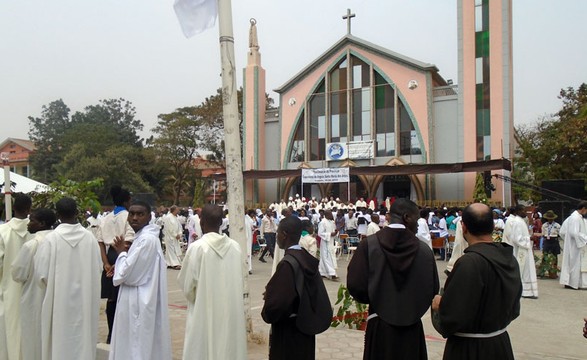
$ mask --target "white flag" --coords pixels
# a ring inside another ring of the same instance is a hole
[[[189,38],[215,25],[216,20],[218,13],[218,7],[217,0],[175,0],[174,7],[176,14],[183,32],[186,37]]]

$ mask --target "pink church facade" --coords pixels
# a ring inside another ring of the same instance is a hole
[[[487,137],[477,127],[480,121],[473,120],[479,112],[482,120],[485,113],[476,109],[477,79],[475,41],[480,36],[467,27],[478,20],[477,1],[488,11],[488,0],[461,0],[459,4],[459,87],[443,78],[435,65],[410,58],[349,34],[339,40],[275,91],[279,94],[279,108],[264,113],[265,71],[261,66],[258,45],[249,52],[249,63],[244,72],[245,104],[245,140],[243,157],[245,169],[267,170],[358,166],[449,163],[502,158],[503,151],[497,144],[510,143],[512,120],[511,109],[511,37],[509,46],[510,65],[491,59],[492,64],[508,71],[509,78],[498,71],[491,72],[491,128]],[[246,203],[266,203],[298,194],[307,198],[338,197],[343,201],[363,198],[408,197],[422,205],[438,201],[471,201],[476,173],[457,174],[396,176],[353,176],[350,183],[330,184],[302,184],[300,178],[247,181],[245,199]],[[358,145],[372,149],[369,156],[335,159],[328,156],[328,146],[341,144],[350,148]],[[488,16],[499,25],[485,24],[494,32],[511,22],[500,6],[511,4],[505,0],[493,0],[492,5],[503,17]],[[497,183],[497,191],[492,194],[492,201],[507,204],[506,195],[507,187]],[[491,42],[491,56],[504,57],[504,52]],[[491,144],[487,156],[479,156],[479,145]],[[508,91],[508,98],[501,93]]]

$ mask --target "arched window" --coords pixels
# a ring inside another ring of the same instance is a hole
[[[315,91],[308,96],[296,127],[288,157],[289,162],[325,160],[326,143],[375,140],[376,157],[388,157],[400,155],[421,155],[422,151],[414,121],[394,85],[385,79],[387,78],[370,64],[355,56],[341,58],[318,84]],[[307,133],[309,138],[305,139]]]

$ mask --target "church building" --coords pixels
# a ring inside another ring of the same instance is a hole
[[[513,122],[511,0],[458,0],[458,83],[444,79],[436,65],[411,58],[355,36],[351,33],[351,21],[354,16],[349,9],[343,17],[347,22],[347,34],[340,39],[274,91],[279,95],[279,108],[266,110],[265,95],[266,72],[262,65],[256,23],[252,19],[247,66],[244,70],[244,129],[243,170],[282,170],[287,169],[387,166],[403,166],[409,164],[444,164],[512,158]],[[245,200],[246,204],[267,203],[299,194],[307,198],[339,197],[343,201],[372,198],[383,199],[390,196],[410,198],[422,205],[434,202],[471,201],[477,173],[473,172],[440,174],[382,175],[351,175],[349,183],[302,184],[301,177],[266,179],[250,179],[245,181]],[[496,190],[491,194],[491,203],[511,204],[511,189],[509,184],[493,179]],[[507,170],[493,170],[494,174],[509,175]]]

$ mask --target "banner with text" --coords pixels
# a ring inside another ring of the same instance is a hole
[[[333,183],[350,182],[349,168],[345,167],[346,168],[328,168],[306,169],[302,169],[302,183]]]
[[[354,142],[349,142],[347,147],[348,153],[348,159],[372,159],[374,156],[374,141],[356,141]]]

